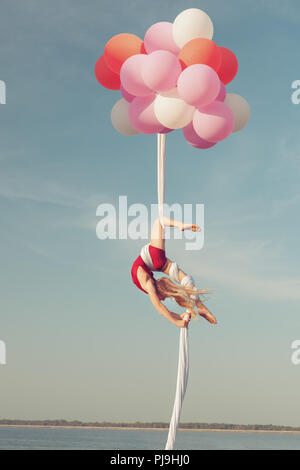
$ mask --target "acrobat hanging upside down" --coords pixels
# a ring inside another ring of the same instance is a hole
[[[195,310],[201,316],[211,323],[216,324],[217,322],[214,316],[207,308],[200,299],[200,294],[205,294],[207,290],[199,290],[195,287],[194,282],[192,277],[181,270],[176,263],[166,257],[164,231],[160,219],[156,219],[152,227],[150,243],[143,247],[140,254],[134,262],[131,269],[132,280],[137,287],[147,294],[157,311],[178,327],[186,327],[190,321],[191,317],[196,318]],[[163,216],[162,221],[165,226],[174,227],[184,230],[200,231],[200,228],[194,224],[186,224]],[[162,302],[167,298],[173,298],[180,306],[185,308],[189,315],[188,320],[183,320],[187,313],[177,314],[169,311]],[[153,275],[153,271],[161,271],[170,277],[163,277],[159,279],[155,279]]]

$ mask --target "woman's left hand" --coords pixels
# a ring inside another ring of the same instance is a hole
[[[188,230],[192,230],[194,232],[200,232],[201,230],[201,229],[198,225],[194,224],[192,224],[182,223],[181,230],[182,231]]]
[[[184,320],[185,320],[185,326],[189,326],[188,325],[191,319],[191,313],[190,313],[186,311],[187,312],[185,312],[182,314],[180,314],[181,319]],[[188,319],[186,319],[183,317],[188,316]]]

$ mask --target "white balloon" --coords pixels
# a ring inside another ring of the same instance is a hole
[[[158,94],[155,100],[154,105],[154,111],[157,118],[164,126],[170,129],[177,129],[182,128],[189,124],[192,121],[195,107],[188,104],[179,97],[176,87],[168,92]]]
[[[113,125],[117,131],[124,135],[130,136],[140,134],[132,125],[129,119],[129,108],[130,104],[123,98],[116,102],[112,109],[111,114],[111,120]]]
[[[250,118],[250,107],[247,101],[241,96],[237,94],[232,93],[228,93],[225,99],[225,103],[232,111],[234,115],[235,124],[232,132],[237,132],[241,130],[245,127],[248,122]]]
[[[177,45],[181,48],[188,42],[193,39],[198,38],[203,38],[212,39],[213,35],[214,29],[212,21],[208,15],[203,11],[199,9],[195,8],[191,8],[181,12],[175,19],[173,23],[173,38]]]

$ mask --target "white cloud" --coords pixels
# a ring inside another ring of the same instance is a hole
[[[172,252],[173,259],[177,257],[180,261],[182,269],[194,276],[197,283],[201,280],[201,287],[207,286],[213,288],[215,283],[221,284],[225,289],[229,289],[233,292],[255,298],[274,301],[275,300],[300,300],[300,276],[284,275],[281,273],[287,269],[282,269],[282,259],[280,255],[280,248],[267,241],[253,242],[245,242],[229,246],[225,243],[209,243],[204,251],[194,255],[192,257],[176,250]]]
[[[1,196],[7,199],[22,199],[31,201],[39,203],[44,203],[62,206],[78,208],[87,207],[91,206],[91,198],[85,198],[69,191],[63,191],[61,187],[59,192],[57,192],[51,187],[41,189],[39,190],[28,188],[28,190],[4,188],[0,188],[0,196]]]
[[[254,298],[259,298],[267,300],[300,300],[300,278],[280,278],[280,272],[277,273],[278,278],[273,279],[259,276],[252,269],[252,272],[248,272],[240,266],[232,264],[224,266],[221,259],[218,265],[213,265],[209,264],[202,267],[206,277],[212,281],[217,281],[223,283],[224,287],[228,287],[237,293],[247,295]]]
[[[37,177],[33,179],[24,175],[20,177],[16,174],[9,178],[8,175],[1,175],[0,182],[0,196],[12,200],[17,199],[30,201],[43,204],[51,204],[60,206],[78,208],[78,209],[91,207],[96,208],[99,203],[104,200],[106,201],[108,197],[101,194],[94,194],[87,191],[77,190],[74,188],[63,186],[54,181],[43,181]]]

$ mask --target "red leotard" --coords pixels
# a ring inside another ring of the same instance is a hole
[[[153,265],[153,269],[159,271],[163,268],[167,260],[165,254],[165,250],[149,245],[149,253],[151,257]],[[151,269],[147,267],[142,258],[140,254],[134,262],[131,269],[131,273],[132,279],[135,285],[141,290],[147,294],[147,293],[142,287],[138,279],[137,274],[138,267],[140,266],[153,278],[153,274]]]
[[[132,279],[135,285],[141,290],[147,294],[147,293],[142,287],[138,279],[137,275],[137,271],[140,266],[153,278],[153,274],[151,270],[147,267],[143,260],[141,256],[139,255],[137,259],[134,262],[131,269],[131,273]]]

